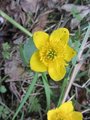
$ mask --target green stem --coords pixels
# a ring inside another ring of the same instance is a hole
[[[20,104],[13,117],[12,120],[15,120],[16,117],[20,111],[23,106],[30,95],[33,89],[38,77],[38,73],[36,73],[33,79],[31,84],[30,84],[25,96],[22,100]]]
[[[10,22],[12,24],[17,28],[23,32],[30,37],[32,37],[32,35],[29,31],[19,24],[13,19],[10,17],[5,13],[1,10],[0,11],[0,15]]]
[[[51,91],[50,87],[48,83],[47,77],[45,73],[42,73],[42,79],[44,84],[45,92],[46,96],[47,106],[46,110],[50,109],[50,100],[51,96],[50,95]]]
[[[61,105],[62,101],[65,91],[65,90],[67,86],[68,79],[64,79],[61,89],[62,90],[60,96],[57,106],[59,107]]]

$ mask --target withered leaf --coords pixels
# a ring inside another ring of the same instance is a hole
[[[41,1],[39,0],[21,0],[20,3],[23,10],[27,12],[32,12],[33,13],[37,12],[37,11],[40,6],[39,2]]]
[[[70,23],[71,29],[73,29],[78,26],[80,22],[83,18],[87,16],[88,13],[90,13],[90,8],[88,4],[88,6],[80,5],[68,4],[66,4],[64,5],[60,8],[68,12],[71,12],[71,14],[75,14],[72,12],[75,12],[76,16],[74,16],[74,17],[71,21],[71,25]],[[72,10],[76,9],[75,10],[75,11]]]

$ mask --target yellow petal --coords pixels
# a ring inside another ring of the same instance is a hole
[[[74,107],[73,106],[72,101],[70,101],[63,103],[59,108],[59,109],[64,115],[68,114],[73,111]]]
[[[61,63],[61,65],[56,62],[53,62],[49,64],[48,69],[49,74],[51,78],[55,81],[59,81],[64,78],[66,72],[65,65],[62,65]]]
[[[76,55],[76,51],[72,48],[68,46],[70,45],[66,45],[65,50],[65,55],[64,53],[65,58],[64,59],[68,62]]]
[[[82,113],[74,111],[68,115],[67,120],[83,120],[83,118]]]
[[[37,50],[32,56],[30,60],[30,65],[31,69],[37,72],[43,72],[47,71],[47,67],[40,61],[39,52]]]
[[[57,109],[52,109],[54,110],[49,110],[47,114],[47,120],[57,120],[57,115],[59,114],[59,110]]]
[[[69,33],[68,29],[64,28],[60,28],[58,29],[53,31],[50,36],[50,41],[54,42],[55,43],[61,41],[59,42],[64,44],[64,45],[68,43],[69,37]]]
[[[35,32],[33,35],[33,39],[35,44],[38,49],[40,49],[42,46],[46,44],[49,39],[49,35],[46,33],[42,31],[37,31],[39,32]]]

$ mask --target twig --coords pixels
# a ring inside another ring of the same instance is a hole
[[[68,94],[75,79],[77,74],[79,71],[84,61],[82,60],[81,62],[82,55],[85,48],[85,46],[87,42],[89,36],[90,30],[90,25],[89,25],[86,33],[81,46],[79,51],[77,59],[78,63],[79,64],[76,64],[73,70],[69,84],[66,89],[66,91],[63,99],[62,102],[63,103],[66,101]]]
[[[71,97],[70,98],[68,101],[71,101],[75,96],[75,94]]]
[[[90,111],[90,109],[85,109],[87,110],[82,111],[82,115],[83,114]]]
[[[78,83],[73,83],[73,87],[74,86],[78,88],[82,88],[83,87],[77,84]]]
[[[66,87],[66,91],[63,99],[62,102],[63,104],[65,102],[69,92],[74,81],[76,77],[76,76],[80,69],[83,63],[84,62],[81,62],[77,64],[76,65],[74,69],[71,77],[70,82],[67,88]]]
[[[78,61],[80,61],[82,55],[86,45],[90,32],[90,24],[86,33],[81,46],[78,54]]]
[[[83,89],[90,81],[90,79],[89,79],[82,85]]]
[[[9,110],[11,113],[11,114],[15,113],[7,106],[0,100],[0,104]]]

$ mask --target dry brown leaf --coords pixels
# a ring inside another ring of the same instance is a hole
[[[19,37],[15,40],[14,41],[13,43],[17,45],[22,44],[24,39],[24,36],[23,35]],[[15,35],[15,37],[16,37],[16,36]]]
[[[71,21],[71,25],[70,23],[71,29],[73,29],[77,26],[79,25],[80,21],[80,20],[76,19],[78,18],[73,18]],[[84,11],[80,13],[81,21],[83,18],[87,16],[87,15],[90,11],[90,9],[86,9],[88,10],[84,10]]]
[[[20,76],[24,71],[24,70],[18,63],[18,61],[14,60],[6,62],[5,67],[5,73],[9,75],[10,79],[14,80],[18,80],[20,77]]]
[[[26,25],[27,21],[28,17],[27,19],[27,16],[23,10],[22,12],[22,9],[20,5],[16,3],[18,2],[14,1],[11,1],[8,6],[5,7],[7,8],[5,8],[10,16],[12,16],[15,20],[16,21],[21,24]]]
[[[20,3],[23,10],[27,12],[32,12],[33,13],[37,12],[38,8],[39,10],[40,4],[38,3],[42,0],[21,0]]]
[[[70,23],[71,29],[73,29],[78,26],[80,22],[83,18],[87,16],[87,15],[90,11],[90,10],[89,6],[78,5],[70,4],[66,4],[62,6],[61,9],[65,10],[65,11],[73,13],[72,12],[73,7],[74,8],[79,12],[77,14],[80,16],[81,20],[76,19],[78,18],[73,18],[71,21],[71,25]]]
[[[76,8],[78,11],[79,12],[85,11],[85,10],[89,9],[89,6],[79,5],[70,4],[66,4],[64,5],[60,8],[68,12],[70,12],[72,11],[72,8]]]
[[[38,17],[38,22],[37,23],[34,27],[32,31],[33,32],[41,30],[43,30],[47,23],[47,20],[48,14],[42,14],[44,15],[40,15],[39,19]]]
[[[18,90],[17,91],[16,83],[14,82],[10,82],[10,87],[9,87],[12,93],[16,96],[19,101],[21,100],[21,96]]]
[[[80,89],[82,88],[77,88],[77,96],[76,96],[79,102],[80,103],[84,105],[88,104],[87,103],[87,92],[85,88]]]
[[[5,10],[6,9],[6,5],[7,7],[10,2],[10,0],[0,0],[0,8],[1,10]]]
[[[33,75],[32,71],[30,74],[28,71],[25,71],[22,60],[21,59],[20,55],[19,48],[15,46],[12,51],[16,51],[14,52],[13,53],[11,59],[7,61],[5,61],[4,70],[5,70],[5,74],[9,76],[9,79],[6,80],[6,82],[13,82],[11,81],[15,82],[13,81],[19,81],[28,80],[32,79],[32,73]]]
[[[47,0],[47,6],[50,8],[57,8],[57,6],[60,6],[59,4],[62,4],[66,1],[62,0]],[[56,6],[57,3],[59,5]],[[43,0],[43,1],[44,1],[45,0]]]
[[[5,74],[6,74],[10,77],[11,81],[18,80],[19,80],[24,71],[24,69],[21,65],[21,61],[19,56],[19,52],[18,52],[14,53],[14,54],[11,60],[5,62]]]
[[[45,5],[49,7],[50,8],[54,8],[57,6],[55,5],[61,3],[61,4],[66,1],[62,0],[21,0],[20,3],[22,7],[23,10],[27,12],[29,12],[36,13],[40,7],[45,7],[41,5]]]

